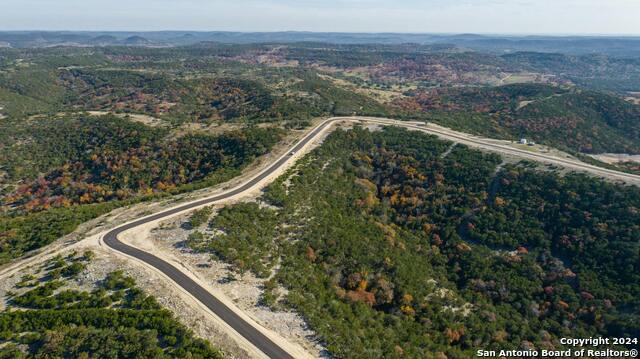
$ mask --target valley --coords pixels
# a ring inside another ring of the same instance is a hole
[[[2,302],[0,356],[38,356],[46,349],[63,356],[141,355],[150,357],[311,358],[467,358],[479,349],[566,348],[558,339],[568,336],[631,336],[638,332],[638,240],[640,236],[640,107],[631,99],[640,89],[636,60],[614,54],[519,52],[505,54],[440,44],[296,42],[239,44],[204,41],[182,44],[135,35],[97,36],[88,47],[83,36],[59,46],[37,47],[16,35],[23,46],[0,48],[0,274]],[[89,320],[93,315],[125,321],[121,331]],[[135,318],[145,315],[158,321],[137,325]],[[119,342],[109,355],[102,349],[107,341]],[[19,327],[18,318],[30,316],[31,324]],[[56,317],[64,324],[42,321]]]

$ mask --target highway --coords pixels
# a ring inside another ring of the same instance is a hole
[[[553,163],[575,169],[588,171],[599,175],[640,182],[640,176],[633,175],[601,168],[566,159],[539,154],[460,135],[451,132],[388,119],[381,119],[354,117],[336,117],[324,121],[310,132],[281,157],[257,175],[239,186],[221,194],[178,206],[174,208],[130,222],[111,230],[104,235],[103,242],[112,249],[146,263],[163,273],[209,309],[263,353],[270,358],[294,358],[291,354],[275,343],[254,326],[246,321],[178,268],[154,255],[124,243],[118,239],[118,235],[133,228],[202,206],[219,202],[253,189],[265,179],[291,160],[293,154],[298,152],[311,142],[320,136],[327,127],[338,121],[368,122],[374,124],[399,126],[431,133],[443,138],[496,152],[518,156],[547,163]]]

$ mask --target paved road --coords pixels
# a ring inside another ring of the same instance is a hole
[[[248,190],[275,171],[288,160],[289,156],[285,155],[254,178],[239,187],[220,195],[191,203],[138,220],[113,229],[104,236],[104,243],[111,248],[140,260],[156,268],[169,277],[207,307],[221,319],[265,354],[271,358],[293,358],[292,356],[239,316],[201,286],[171,264],[149,253],[121,242],[117,237],[120,233],[155,220],[171,216],[180,212],[204,205],[220,201],[241,193]],[[326,121],[315,129],[291,149],[289,153],[301,150],[308,142],[312,140],[326,127],[330,125],[333,121]]]
[[[475,144],[483,148],[492,149],[499,152],[513,154],[548,162],[568,165],[573,168],[582,168],[591,172],[613,175],[626,179],[640,180],[640,176],[636,176],[588,165],[582,165],[577,162],[525,151],[506,146],[493,144],[480,140],[454,134],[448,132],[385,119],[349,118],[332,118],[322,123],[307,135],[290,150],[288,155],[282,157],[258,175],[242,185],[223,194],[190,203],[123,225],[112,230],[104,236],[104,243],[113,249],[142,261],[156,268],[166,275],[206,306],[220,318],[270,358],[293,358],[291,355],[234,312],[205,289],[174,266],[163,260],[149,253],[121,242],[117,237],[120,233],[144,224],[204,205],[221,201],[251,189],[262,180],[269,176],[288,161],[291,153],[299,151],[329,125],[336,121],[347,120],[356,120],[387,125],[396,125],[420,130],[439,135],[445,138],[463,143]]]

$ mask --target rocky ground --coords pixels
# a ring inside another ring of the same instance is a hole
[[[185,215],[167,220],[151,231],[149,239],[157,252],[175,256],[179,262],[190,268],[195,269],[199,278],[206,280],[208,284],[228,297],[244,312],[261,325],[279,334],[287,340],[298,344],[315,357],[327,357],[326,350],[317,339],[315,334],[308,326],[302,317],[295,312],[285,311],[275,311],[270,308],[260,304],[265,279],[257,278],[250,273],[239,275],[227,264],[206,253],[196,253],[185,245],[190,234],[197,230],[206,233],[210,232],[206,224],[198,228],[191,228],[188,220],[191,215]]]
[[[180,321],[191,329],[197,336],[207,339],[215,346],[223,350],[228,358],[253,358],[254,356],[242,349],[227,333],[225,329],[218,326],[196,306],[178,295],[173,287],[150,270],[145,267],[119,257],[107,251],[97,249],[95,258],[88,263],[86,269],[75,278],[67,281],[65,286],[58,290],[73,289],[90,291],[96,288],[96,284],[105,278],[111,272],[122,269],[126,275],[135,278],[137,286],[156,298],[161,305],[173,312]],[[16,289],[16,284],[20,282],[24,275],[31,274],[37,277],[42,268],[42,262],[27,267],[0,281],[0,310],[5,310],[9,304],[6,295],[9,290],[17,293],[28,290],[30,288]],[[71,251],[59,252],[63,256],[68,255]]]

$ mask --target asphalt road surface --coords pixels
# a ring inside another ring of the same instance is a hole
[[[497,152],[513,154],[542,161],[568,165],[573,168],[582,168],[590,172],[612,175],[638,181],[640,177],[597,167],[555,157],[538,154],[467,137],[463,137],[447,131],[441,131],[414,125],[384,119],[348,118],[334,118],[326,121],[314,129],[291,149],[288,154],[282,157],[258,175],[242,185],[223,194],[190,203],[123,225],[112,230],[104,236],[104,243],[111,248],[142,261],[161,271],[202,303],[237,332],[270,358],[293,358],[291,355],[234,312],[205,289],[174,266],[163,260],[149,253],[123,243],[118,238],[118,234],[149,222],[168,217],[186,210],[227,199],[248,190],[273,173],[288,161],[292,153],[297,152],[316,137],[320,132],[335,121],[346,120],[356,120],[387,125],[394,125],[412,128],[439,135],[450,140],[458,140],[462,143],[476,144],[483,148],[491,149]]]
[[[326,127],[330,125],[333,121],[327,121],[316,128],[290,150],[288,155],[281,158],[257,176],[241,186],[223,194],[191,203],[138,220],[113,229],[104,236],[104,243],[113,249],[140,260],[156,268],[166,275],[183,288],[230,326],[270,358],[294,358],[255,328],[244,320],[197,283],[175,267],[167,262],[149,253],[121,242],[117,237],[120,233],[155,220],[171,216],[177,213],[204,205],[220,201],[236,195],[248,190],[275,171],[287,161],[292,152],[297,152],[302,148]]]

